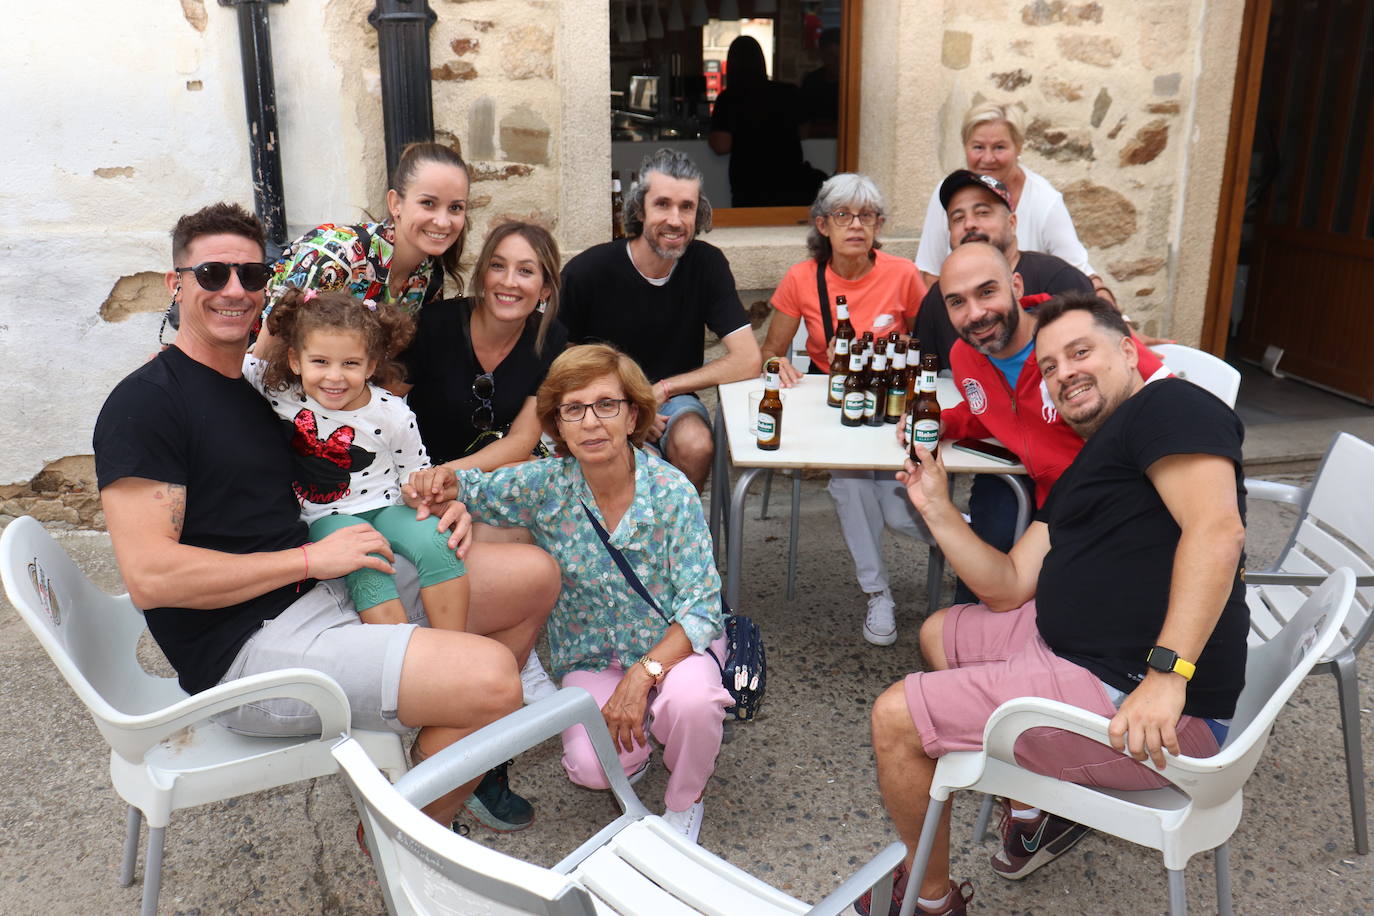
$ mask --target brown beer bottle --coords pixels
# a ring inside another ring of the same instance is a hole
[[[841,407],[843,400],[845,378],[847,374],[849,356],[855,335],[850,319],[845,296],[837,295],[835,305],[837,323],[834,338],[834,351],[829,368],[829,381],[827,401],[829,406],[837,408]]]
[[[898,423],[905,412],[907,401],[907,345],[899,338],[891,343],[892,354],[887,387],[885,393],[884,421],[888,423]]]
[[[619,239],[626,237],[624,222],[624,203],[620,175],[619,171],[612,171],[612,193],[611,198],[612,208],[613,238]]]
[[[765,366],[764,394],[759,404],[755,427],[758,447],[762,450],[777,450],[780,446],[783,404],[780,394],[780,358],[774,357],[768,360]]]
[[[867,381],[864,420],[866,426],[882,426],[884,421],[885,397],[888,380],[886,340],[881,338],[875,341],[871,367]]]
[[[841,420],[844,426],[862,426],[866,399],[864,353],[856,347],[850,354],[849,365],[844,384],[844,393]]]
[[[907,402],[910,404],[914,402],[921,362],[921,347],[919,338],[913,335],[908,339],[907,370],[905,384]]]
[[[927,353],[922,356],[918,393],[911,412],[911,426],[908,431],[909,453],[913,461],[917,461],[915,446],[921,445],[934,454],[938,446],[941,432],[941,409],[938,401],[936,377],[938,372],[938,356],[933,353]]]

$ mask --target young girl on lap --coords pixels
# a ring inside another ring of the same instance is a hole
[[[464,631],[470,594],[464,565],[447,546],[447,535],[438,533],[435,518],[417,521],[414,510],[404,505],[400,487],[412,472],[429,464],[413,415],[403,400],[380,387],[402,376],[394,357],[409,341],[415,329],[412,319],[393,306],[357,299],[346,293],[291,289],[281,296],[267,321],[273,338],[260,357],[246,355],[243,373],[291,429],[293,486],[313,540],[349,525],[370,524],[387,538],[394,552],[409,559],[418,569],[422,602],[432,627]],[[346,576],[347,586],[362,620],[368,623],[405,623],[407,618],[391,575],[365,567]]]

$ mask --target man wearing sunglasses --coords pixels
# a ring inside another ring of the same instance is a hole
[[[531,547],[512,563],[497,559],[469,566],[472,600],[466,633],[425,627],[414,567],[394,559],[388,541],[369,525],[350,526],[310,544],[291,485],[291,449],[270,405],[241,375],[250,331],[262,309],[266,279],[262,225],[237,205],[218,203],[181,219],[172,233],[174,266],[166,274],[167,286],[182,315],[175,342],[116,385],[96,421],[94,447],[101,498],[116,557],[129,590],[184,689],[192,694],[236,678],[300,665],[332,676],[348,695],[356,727],[421,732],[411,756],[418,760],[521,706],[519,669],[558,594],[558,570],[548,556]],[[339,577],[364,567],[395,573],[413,623],[392,626],[361,624]],[[270,699],[221,714],[224,724],[244,733],[267,736],[318,733],[318,717],[297,701]],[[425,809],[447,826],[472,787],[465,785]],[[455,528],[451,544],[465,554],[469,520],[461,507],[444,517]]]
[[[760,349],[738,296],[728,261],[719,249],[695,237],[711,228],[711,206],[702,191],[703,172],[684,152],[661,149],[643,159],[639,177],[626,202],[626,223],[630,241],[616,240],[589,248],[569,261],[563,270],[558,317],[568,331],[568,344],[610,342],[637,361],[653,385],[659,403],[656,421],[645,440],[701,489],[709,473],[714,450],[711,417],[695,392],[716,385],[758,376],[761,365]],[[708,363],[704,362],[703,327],[718,335],[726,354]]]

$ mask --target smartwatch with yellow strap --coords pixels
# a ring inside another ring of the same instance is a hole
[[[1167,673],[1176,673],[1182,676],[1186,680],[1191,680],[1195,672],[1196,668],[1194,664],[1180,657],[1175,651],[1156,645],[1149,650],[1146,660],[1149,667],[1155,670]]]

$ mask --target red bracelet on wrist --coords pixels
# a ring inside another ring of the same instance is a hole
[[[299,592],[302,584],[309,579],[309,562],[308,553],[305,548],[314,542],[308,542],[300,546],[304,558],[305,566],[304,576],[298,581],[296,591]]]

